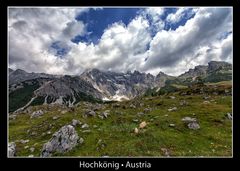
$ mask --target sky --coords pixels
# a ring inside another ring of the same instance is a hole
[[[166,8],[162,7],[126,8],[74,7],[32,8],[15,8],[11,7],[8,11],[8,45],[9,67],[13,69],[22,69],[28,72],[42,72],[52,74],[60,74],[79,75],[87,69],[96,68],[106,71],[124,72],[137,70],[141,72],[149,73],[156,75],[161,71],[173,76],[177,76],[198,65],[206,65],[210,61],[224,61],[232,63],[232,42],[233,26],[232,19],[233,15],[232,8],[188,7],[182,7]]]

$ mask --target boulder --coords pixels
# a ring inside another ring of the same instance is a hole
[[[41,110],[37,110],[39,111],[34,111],[31,115],[31,119],[34,118],[38,117],[44,114],[45,113]]]
[[[79,137],[75,129],[72,125],[65,125],[58,131],[53,134],[52,138],[48,142],[44,144],[41,153],[40,157],[48,157],[52,155],[52,153],[56,152],[60,153],[64,153],[69,151],[73,148],[78,144]]]
[[[12,142],[8,144],[8,153],[9,157],[11,157],[15,156],[16,152],[16,144],[13,142]]]
[[[78,120],[74,119],[72,121],[72,126],[74,126],[74,127],[81,124],[82,123]]]
[[[197,122],[197,120],[198,119],[189,117],[185,117],[181,119],[183,120],[182,121],[186,124],[189,129],[191,129],[196,130],[200,128],[200,126]]]
[[[96,112],[92,110],[87,110],[85,113],[85,115],[90,116],[95,116],[96,114]]]
[[[190,122],[192,123],[188,123],[188,125],[187,125],[189,129],[191,129],[196,130],[200,128],[200,125],[196,122]]]

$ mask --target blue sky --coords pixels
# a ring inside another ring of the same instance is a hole
[[[54,74],[80,74],[85,70],[91,68],[121,72],[132,71],[136,70],[153,74],[155,75],[161,71],[171,75],[178,75],[197,65],[205,65],[212,60],[232,62],[232,8],[182,7],[171,8],[157,7],[129,8],[77,8],[73,7],[69,8],[39,8],[9,8],[8,28],[9,36],[9,66],[14,69],[20,68],[32,72],[44,72]]]
[[[83,21],[86,25],[87,23],[87,31],[91,33],[89,35],[81,36],[78,35],[72,39],[73,42],[77,43],[80,41],[89,42],[93,42],[95,45],[101,37],[103,33],[103,32],[107,27],[113,23],[118,22],[122,22],[126,25],[135,17],[137,13],[140,9],[138,8],[103,8],[105,9],[101,9],[97,10],[91,9],[87,12],[76,16],[76,20],[81,21]]]

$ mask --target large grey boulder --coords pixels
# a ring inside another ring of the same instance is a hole
[[[69,151],[73,148],[78,144],[79,137],[75,129],[72,125],[65,125],[58,131],[53,134],[52,138],[48,142],[44,144],[41,153],[40,157],[47,157],[51,156],[53,152],[65,153],[65,152]]]
[[[8,151],[9,157],[11,157],[15,156],[16,152],[16,144],[13,142],[12,142],[8,144]]]

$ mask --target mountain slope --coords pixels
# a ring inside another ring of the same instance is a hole
[[[14,70],[9,69],[9,90],[10,112],[14,111],[22,107],[24,108],[29,105],[46,104],[63,104],[68,106],[72,106],[80,101],[94,101],[98,102],[105,101],[117,101],[133,99],[134,97],[145,94],[163,94],[167,92],[173,92],[180,86],[188,86],[197,82],[215,82],[232,80],[232,65],[226,62],[214,61],[210,61],[207,66],[200,65],[193,68],[178,77],[170,76],[162,72],[155,76],[137,71],[124,73],[119,73],[107,71],[103,71],[96,69],[87,70],[79,76],[59,76],[41,73],[28,73],[25,71],[19,69],[14,71]]]

